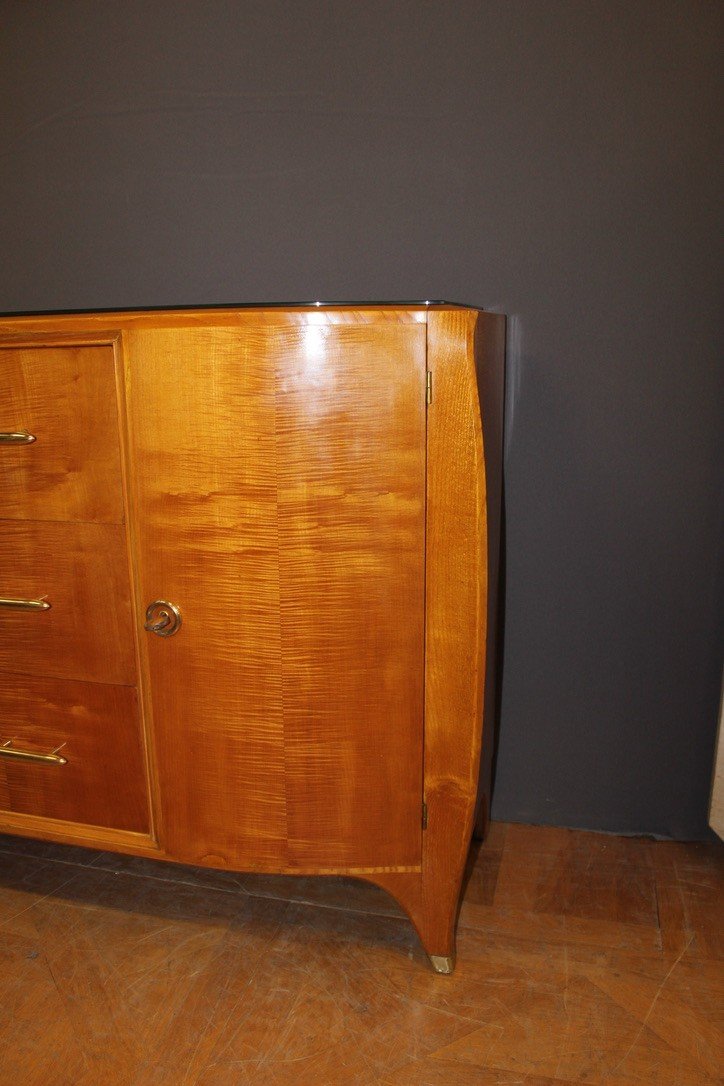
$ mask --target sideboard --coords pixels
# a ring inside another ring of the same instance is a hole
[[[0,326],[0,831],[198,865],[249,872],[355,876],[383,886],[406,909],[437,971],[453,969],[456,913],[473,826],[487,821],[493,734],[495,612],[500,516],[504,317],[468,307],[421,303],[181,309],[4,316]]]

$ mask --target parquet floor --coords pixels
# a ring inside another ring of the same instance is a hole
[[[547,828],[494,824],[487,842],[473,858],[460,919],[457,970],[449,979],[430,972],[411,927],[384,893],[354,881],[234,876],[0,836],[0,1086],[459,1086],[551,1086],[558,1083],[616,1086],[711,1086],[722,1075],[722,959],[724,845],[656,842]]]

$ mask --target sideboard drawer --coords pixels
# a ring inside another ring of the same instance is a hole
[[[0,348],[0,507],[3,517],[54,520],[120,522],[124,516],[114,354],[110,346],[64,347]]]
[[[15,672],[132,685],[136,683],[134,643],[131,613],[128,561],[124,529],[119,525],[0,520],[0,668]]]
[[[136,689],[128,687],[34,678],[0,673],[0,810],[84,824],[142,832],[147,831],[149,821]]]

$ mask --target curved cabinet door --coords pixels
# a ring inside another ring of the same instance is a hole
[[[267,870],[416,869],[421,859],[423,712],[425,448],[425,313],[387,310],[240,313],[215,324],[131,329],[125,335],[128,365],[131,454],[142,611],[153,599],[174,601],[183,619],[176,635],[145,637],[161,808],[160,835],[169,854],[183,860]]]

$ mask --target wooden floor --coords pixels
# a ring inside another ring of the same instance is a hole
[[[494,824],[488,840],[473,859],[460,919],[458,969],[450,979],[432,974],[409,924],[383,893],[353,881],[233,876],[0,836],[0,1085],[5,1086],[186,1086],[348,1084],[355,1086],[544,1086],[559,1082],[619,1086],[709,1086],[722,1074],[722,958],[724,846],[653,842],[554,829]]]

